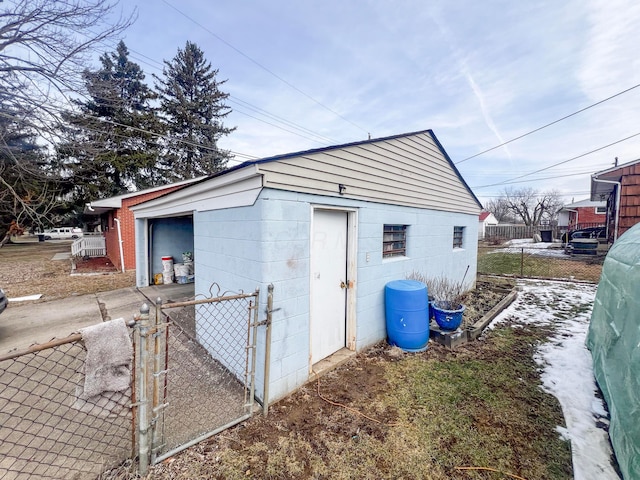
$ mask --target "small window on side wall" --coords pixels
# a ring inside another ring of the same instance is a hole
[[[383,258],[386,258],[402,256],[406,256],[406,239],[407,225],[384,225],[383,232]]]
[[[606,206],[597,206],[595,210],[595,213],[598,214],[605,214],[607,213],[607,209]]]
[[[463,248],[464,232],[464,228],[466,227],[458,226],[454,226],[453,233],[453,248]]]

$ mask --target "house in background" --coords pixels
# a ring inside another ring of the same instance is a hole
[[[606,214],[607,210],[606,201],[594,201],[590,199],[585,199],[580,201],[565,205],[558,211],[558,227],[564,231],[570,231],[584,228],[602,226],[606,225]]]
[[[478,235],[479,239],[484,239],[485,235],[486,227],[490,225],[498,225],[498,221],[492,213],[487,211],[482,211],[479,216],[479,220]]]
[[[388,281],[404,279],[415,270],[429,277],[443,276],[473,287],[476,278],[479,203],[431,130],[283,155],[244,163],[158,198],[131,207],[136,223],[136,270],[138,287],[149,285],[162,267],[161,256],[179,257],[188,248],[194,252],[195,294],[207,297],[214,281],[224,291],[262,291],[259,312],[265,312],[267,286],[274,285],[274,310],[272,322],[268,389],[273,400],[283,397],[308,381],[320,361],[331,363],[332,359],[356,352],[386,338],[384,287]],[[204,314],[196,309],[196,338],[204,339]],[[256,392],[264,391],[264,359],[256,371]],[[258,339],[258,350],[265,351],[266,334],[261,328]],[[202,343],[215,356],[216,345]]]
[[[198,181],[203,178],[198,178],[175,183],[170,185],[161,186],[99,200],[93,201],[85,205],[84,215],[96,217],[95,226],[96,231],[102,232],[105,238],[106,254],[113,264],[123,270],[131,270],[136,268],[135,245],[135,234],[134,217],[130,207],[171,192],[181,187]]]
[[[593,174],[591,178],[591,200],[605,202],[607,206],[607,216],[606,221],[608,237],[610,241],[614,242],[625,232],[640,221],[640,159],[621,165],[617,165],[608,169]]]

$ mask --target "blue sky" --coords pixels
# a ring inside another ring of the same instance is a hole
[[[143,0],[120,3],[125,14],[137,7],[138,19],[125,33],[124,40],[148,76],[160,73],[162,59],[171,59],[187,40],[197,43],[224,80],[233,112],[226,123],[238,129],[221,142],[221,146],[256,158],[337,144],[432,128],[455,163],[627,89],[640,83],[640,3],[631,0],[471,1],[434,1],[252,0],[241,2],[230,0]],[[507,185],[487,187],[572,158],[640,132],[640,87],[555,125],[456,165],[481,202],[499,194]],[[615,156],[623,163],[640,158],[640,134],[624,142],[522,179],[512,187],[529,186],[542,191],[556,188],[570,201],[588,197],[590,173],[611,167]]]

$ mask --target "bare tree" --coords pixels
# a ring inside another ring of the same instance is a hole
[[[504,190],[504,199],[510,211],[527,226],[538,226],[543,219],[553,220],[557,212],[562,205],[562,200],[559,193],[554,190],[541,193],[530,187],[524,187],[516,189],[510,188]]]
[[[46,152],[42,145],[38,145],[36,132],[9,118],[0,115],[0,232],[17,233],[22,231],[19,225],[25,225],[42,227],[42,219],[46,218],[56,211],[62,187],[56,176],[46,170]],[[0,101],[0,111],[10,112],[12,117],[19,116],[19,112],[8,108]],[[0,236],[0,247],[8,241],[8,236]],[[9,228],[13,224],[15,228]]]
[[[11,91],[18,102],[30,105],[34,110],[47,109],[45,101],[51,100],[53,95],[78,92],[82,87],[81,73],[87,67],[88,56],[96,50],[96,46],[108,39],[116,37],[132,23],[132,17],[118,18],[114,23],[110,18],[117,4],[106,0],[70,0],[62,1],[40,0],[9,0],[4,9],[0,11],[0,81],[5,91]]]
[[[7,218],[24,221],[30,226],[39,224],[43,215],[42,206],[48,212],[61,197],[49,189],[56,172],[49,171],[41,165],[31,164],[28,169],[19,161],[21,144],[12,144],[10,140],[22,131],[29,137],[36,136],[38,142],[53,140],[63,105],[67,103],[68,95],[82,92],[82,73],[88,64],[90,55],[97,50],[99,45],[108,39],[115,38],[134,21],[132,16],[113,19],[117,3],[106,0],[8,0],[0,4],[0,117],[12,124],[11,130],[0,129],[0,185],[3,195],[1,205],[11,205],[11,211],[0,211],[0,239],[8,229]]]
[[[485,209],[493,214],[499,223],[508,223],[513,221],[514,217],[509,205],[504,197],[499,197],[501,198],[491,199],[485,203]]]

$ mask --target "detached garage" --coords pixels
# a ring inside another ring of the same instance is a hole
[[[274,284],[274,308],[272,328],[269,388],[272,400],[281,398],[309,380],[312,371],[321,367],[319,362],[363,349],[385,338],[384,287],[388,281],[404,278],[415,270],[430,276],[441,275],[473,285],[477,260],[478,218],[481,207],[431,130],[290,154],[248,162],[132,208],[136,225],[137,286],[149,286],[158,270],[160,255],[175,255],[193,245],[196,295],[209,296],[209,288],[214,281],[224,290],[249,292],[258,287],[266,294],[261,299],[261,313],[265,307],[267,286]],[[258,365],[257,384],[264,383],[264,365]],[[259,338],[259,348],[264,348],[265,337]]]

